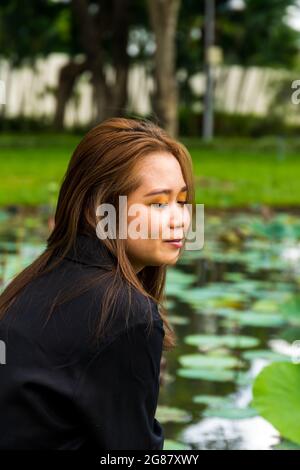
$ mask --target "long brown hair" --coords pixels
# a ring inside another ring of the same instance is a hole
[[[41,255],[13,279],[0,295],[0,320],[4,316],[20,291],[31,281],[37,277],[48,272],[58,265],[75,242],[76,236],[79,232],[89,233],[97,229],[96,208],[103,203],[113,204],[118,215],[118,195],[128,195],[142,184],[134,172],[135,164],[148,154],[157,151],[166,151],[172,154],[179,162],[187,188],[187,202],[194,207],[195,201],[192,159],[186,147],[172,138],[160,127],[147,119],[128,119],[115,117],[104,121],[89,131],[77,146],[71,158],[60,188],[55,215],[55,225],[47,241],[47,247]],[[109,309],[118,299],[118,295],[122,290],[121,285],[133,286],[141,293],[155,301],[159,308],[159,312],[163,322],[165,333],[163,348],[167,351],[176,345],[177,339],[174,331],[168,320],[165,300],[166,265],[156,266],[146,266],[137,275],[128,259],[122,240],[116,238],[103,239],[103,243],[118,260],[116,269],[105,273],[108,287],[101,305],[101,313],[95,335],[99,339],[104,330],[105,321],[110,317]],[[76,295],[87,287],[99,283],[103,277],[103,273],[88,280],[80,291],[76,287]],[[53,311],[57,303],[53,303],[48,318]],[[63,302],[75,296],[68,295]],[[64,293],[70,294],[69,289],[65,289]],[[51,256],[59,252],[59,256]]]

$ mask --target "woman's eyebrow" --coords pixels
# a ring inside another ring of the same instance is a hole
[[[164,194],[168,194],[172,193],[172,190],[170,189],[157,189],[157,190],[150,192],[144,195],[144,196],[148,196],[153,195],[164,193]],[[187,191],[187,186],[185,186],[181,188],[180,192]]]

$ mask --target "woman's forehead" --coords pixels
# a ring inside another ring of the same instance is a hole
[[[175,189],[183,186],[185,182],[182,173],[180,165],[176,158],[170,154],[158,154],[152,154],[145,157],[145,161],[139,166],[139,173],[143,182],[143,186],[148,186],[150,191],[154,187],[169,187]]]

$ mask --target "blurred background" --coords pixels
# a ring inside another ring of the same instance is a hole
[[[185,252],[176,266],[168,269],[166,306],[178,338],[178,348],[164,355],[157,417],[165,429],[165,449],[299,449],[300,388],[300,269],[300,187],[300,2],[296,0],[68,0],[2,0],[0,6],[0,283],[1,289],[46,247],[45,241],[53,227],[53,219],[59,187],[72,152],[83,136],[91,127],[111,116],[145,117],[154,121],[187,146],[193,159],[197,202],[205,205],[205,239],[203,250]]]

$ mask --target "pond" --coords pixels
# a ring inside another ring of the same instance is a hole
[[[175,267],[168,267],[166,291],[169,317],[177,335],[177,348],[164,354],[167,363],[164,369],[156,417],[162,424],[165,434],[165,449],[269,449],[284,448],[291,443],[283,440],[275,427],[260,415],[252,405],[252,384],[258,373],[269,363],[279,361],[292,361],[295,356],[295,343],[300,337],[300,305],[299,294],[300,272],[300,223],[297,216],[290,213],[237,213],[205,214],[205,236],[203,249],[196,251],[185,251]],[[1,288],[18,272],[35,259],[45,247],[45,241],[53,223],[47,207],[33,214],[14,211],[0,213],[0,244]]]

